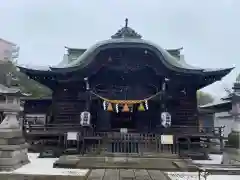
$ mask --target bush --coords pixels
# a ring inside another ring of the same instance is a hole
[[[240,132],[231,132],[228,137],[228,141],[227,145],[231,146],[229,147],[240,148]]]

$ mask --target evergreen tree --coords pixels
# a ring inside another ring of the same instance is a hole
[[[18,71],[16,66],[15,66],[13,62],[10,61],[6,62],[0,62],[0,84],[2,84],[6,86],[9,86],[9,82],[8,82],[10,74],[11,76],[11,86],[18,86],[21,90],[22,92],[31,94],[34,97],[40,97],[47,96],[51,96],[51,91],[46,87],[33,80],[29,79],[26,75]]]
[[[198,105],[204,105],[210,103],[211,103],[215,100],[214,99],[211,94],[200,91],[197,92],[197,97]]]

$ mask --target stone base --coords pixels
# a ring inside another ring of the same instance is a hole
[[[240,165],[240,149],[232,148],[225,148],[223,155],[223,164],[230,165]]]
[[[152,170],[171,171],[169,172],[178,171],[196,171],[197,167],[190,162],[186,160],[180,158],[176,159],[177,158],[145,157],[135,157],[131,156],[133,157],[114,156],[116,157],[106,156],[100,157],[94,156],[90,157],[84,156],[70,155],[66,155],[68,156],[62,156],[54,163],[53,167],[55,168],[59,168],[82,169],[141,169]],[[181,167],[176,166],[176,163],[181,164]]]
[[[25,164],[29,163],[28,157],[27,153],[28,145],[24,140],[22,137],[22,135],[21,130],[16,129],[14,130],[10,129],[6,129],[2,130],[1,128],[0,133],[0,171],[11,171],[20,167]]]
[[[1,129],[0,127],[0,137],[1,141],[3,139],[18,138],[23,136],[22,131],[19,129]]]

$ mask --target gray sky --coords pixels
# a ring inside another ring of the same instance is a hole
[[[235,70],[221,82],[216,83],[204,89],[217,96],[222,94],[224,86],[230,87],[240,69],[240,0],[1,0],[0,5],[0,18],[2,24],[0,30],[0,37],[16,43],[20,46],[20,52],[19,63],[24,64],[47,65],[54,65],[61,61],[64,51],[64,46],[80,48],[87,48],[100,40],[108,39],[113,34],[124,25],[124,19],[128,16],[130,26],[142,35],[146,39],[157,43],[164,48],[173,48],[184,47],[184,53],[186,61],[190,64],[210,68],[222,68],[236,66]]]

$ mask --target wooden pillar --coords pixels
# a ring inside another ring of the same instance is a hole
[[[90,112],[91,100],[90,85],[87,77],[85,78],[84,79],[86,87],[86,92],[85,107],[85,111],[86,111]]]

